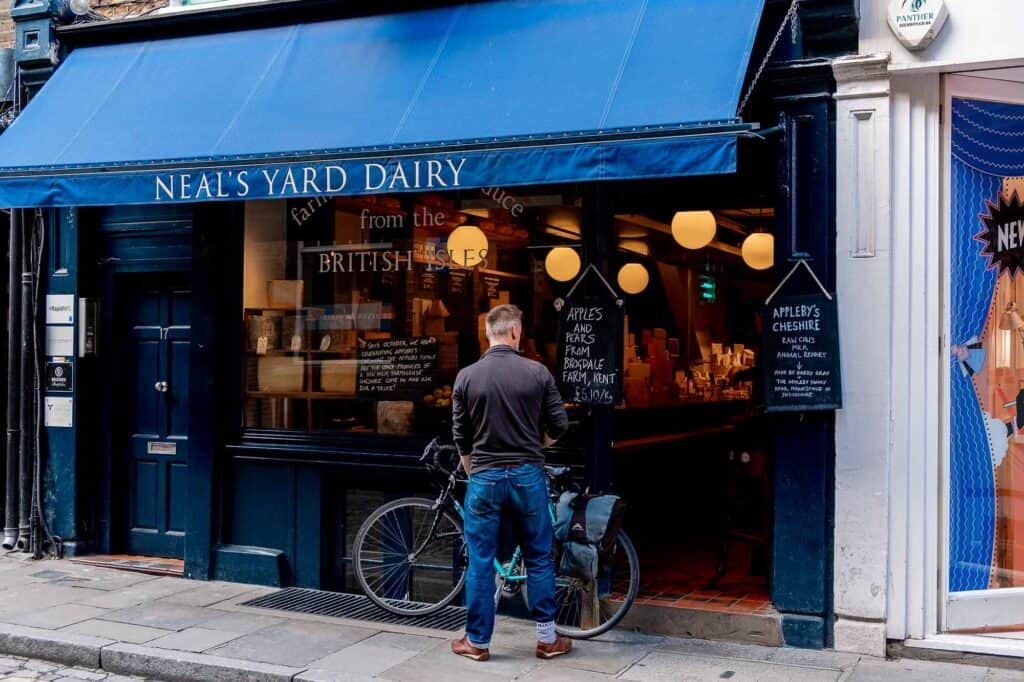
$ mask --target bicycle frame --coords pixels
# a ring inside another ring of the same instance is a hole
[[[497,559],[494,560],[495,571],[499,577],[505,581],[513,583],[524,582],[528,576],[513,574],[512,569],[518,565],[521,558],[521,548],[516,546],[511,559],[505,566]],[[465,511],[463,507],[457,499],[451,498],[451,501],[460,518],[465,519]],[[556,518],[554,505],[549,502],[548,510],[553,524]]]

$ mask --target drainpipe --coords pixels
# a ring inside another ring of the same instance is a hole
[[[29,352],[33,342],[32,327],[33,323],[32,306],[33,283],[32,230],[27,228],[27,222],[22,212],[21,228],[23,239],[21,254],[21,324],[20,335],[21,357],[21,393],[20,416],[19,531],[16,548],[21,551],[28,551],[30,546],[32,483],[32,455],[33,413],[33,388],[30,379],[33,375],[32,365],[34,353]]]
[[[8,323],[7,412],[5,516],[2,546],[3,550],[12,550],[16,546],[18,531],[18,497],[20,390],[20,356],[19,349],[20,309],[19,270],[21,250],[21,236],[18,221],[19,210],[12,209],[10,213],[8,307]]]

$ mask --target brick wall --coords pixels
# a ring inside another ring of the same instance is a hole
[[[170,0],[93,0],[93,8],[99,13],[112,18],[119,18],[131,15],[139,15],[168,5]],[[0,47],[14,47],[14,30],[13,23],[10,19],[9,15],[11,0],[0,0],[0,16]]]

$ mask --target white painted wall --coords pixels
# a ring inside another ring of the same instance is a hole
[[[903,47],[888,28],[887,15],[890,0],[860,0],[860,54],[890,53],[892,70],[929,68],[947,71],[957,71],[964,67],[975,68],[982,64],[996,65],[1002,62],[1019,61],[1022,55],[1021,38],[1024,21],[1024,3],[1019,0],[945,0],[949,13],[949,19],[937,39],[925,50],[913,54]]]
[[[942,303],[946,285],[944,259],[946,200],[943,188],[944,146],[942,111],[944,74],[1024,65],[1024,0],[945,0],[951,16],[936,41],[923,52],[910,53],[891,32],[886,19],[889,0],[860,0],[860,57],[837,60],[837,270],[846,408],[837,415],[835,598],[835,648],[880,656],[887,639],[928,638],[940,629],[944,575],[943,542],[942,458],[945,452],[942,371],[946,368]],[[1024,69],[1004,70],[987,76],[1024,80]]]
[[[836,515],[834,565],[835,649],[884,657],[888,575],[887,538],[889,524],[888,491],[891,346],[892,320],[888,312],[891,301],[891,244],[889,188],[889,99],[887,61],[883,56],[839,60],[835,66],[837,82],[837,284],[845,407],[836,414]]]

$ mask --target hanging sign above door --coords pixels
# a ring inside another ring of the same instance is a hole
[[[765,403],[767,412],[829,410],[842,408],[842,397],[837,307],[835,297],[827,292],[806,262],[801,259],[768,299],[762,309],[763,342],[762,349],[765,385]],[[801,265],[806,267],[821,290],[817,293],[801,295],[777,296],[778,292]]]

